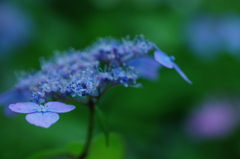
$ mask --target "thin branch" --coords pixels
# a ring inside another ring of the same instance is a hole
[[[98,96],[97,101],[96,100],[95,104],[96,106],[102,96],[104,94],[109,90],[115,86],[116,86],[120,85],[116,83],[114,84],[115,83],[111,83],[111,85],[107,87],[101,92],[99,91],[100,92]]]
[[[87,137],[84,149],[82,153],[79,157],[78,159],[85,159],[87,156],[88,155],[91,144],[94,128],[94,124],[95,110],[95,105],[92,99],[90,98],[88,103],[89,107],[89,123],[87,133]]]

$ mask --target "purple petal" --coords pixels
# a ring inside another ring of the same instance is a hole
[[[192,83],[184,73],[177,64],[173,63],[173,66],[175,69],[180,75],[184,80],[190,84],[192,84]]]
[[[133,66],[136,70],[137,71],[138,71],[140,76],[143,78],[152,80],[156,80],[158,77],[158,70],[160,69],[161,65],[155,60],[151,57],[148,56],[146,57],[134,59],[128,62],[127,65]]]
[[[201,107],[199,107],[193,111],[188,120],[186,124],[186,128],[187,132],[188,133],[194,137],[201,138],[199,139],[207,138],[205,139],[212,138],[218,138],[225,137],[231,133],[236,127],[238,123],[238,116],[236,111],[234,105],[228,101],[216,99],[209,99],[203,103]]]
[[[162,65],[168,68],[173,68],[173,63],[168,55],[163,52],[159,50],[158,50],[154,52],[154,56],[155,60],[161,64]]]
[[[36,113],[28,114],[26,117],[26,119],[29,123],[34,125],[37,126],[45,128],[49,128],[52,124],[56,123],[59,119],[59,115],[57,113],[47,112],[41,113],[43,112],[38,112],[40,113]]]
[[[64,103],[58,102],[49,102],[45,104],[46,111],[49,112],[63,113],[68,112],[76,108],[74,107],[76,106],[70,105],[68,105]]]
[[[12,111],[19,113],[30,113],[37,112],[40,106],[35,103],[31,102],[24,102],[22,103],[10,104],[9,107]]]

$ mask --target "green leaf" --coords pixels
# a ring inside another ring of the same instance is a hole
[[[83,143],[77,142],[71,142],[73,143],[69,143],[67,146],[67,149],[70,154],[77,156],[79,156],[83,150],[84,146]]]
[[[40,151],[35,153],[29,157],[27,158],[30,159],[68,159],[70,157],[68,152],[64,149],[60,149],[61,148],[57,149],[47,150]]]
[[[105,136],[102,134],[101,134],[94,138],[93,143],[88,156],[87,159],[125,159],[126,157],[125,152],[126,154],[125,147],[125,143],[122,137],[119,135],[115,133],[110,133],[109,135],[109,139],[110,143],[108,147],[105,146]]]
[[[101,128],[104,133],[105,137],[105,142],[107,147],[109,144],[109,131],[107,121],[104,115],[98,107],[96,107],[96,110],[95,108],[96,112],[97,118],[99,122]]]
[[[82,143],[78,142],[70,142],[66,147],[55,149],[45,150],[37,152],[32,155],[28,158],[26,159],[72,159],[72,158],[74,159],[81,154],[82,151],[84,146]]]

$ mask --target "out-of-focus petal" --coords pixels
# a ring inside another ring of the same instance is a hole
[[[13,117],[18,113],[11,111],[11,108],[10,110],[8,106],[7,106],[5,107],[4,108],[4,115],[8,117]]]
[[[19,48],[28,44],[29,40],[31,39],[32,35],[33,26],[32,21],[28,14],[23,11],[20,6],[17,5],[12,3],[0,1],[0,34],[1,32],[0,41],[0,55],[1,59],[3,59],[2,57],[13,51],[14,49]]]
[[[234,105],[228,101],[220,100],[211,100],[213,99],[205,101],[202,106],[193,111],[186,123],[186,129],[187,133],[193,137],[196,137],[201,139],[206,138],[221,138],[229,135],[236,127],[238,122],[238,118],[237,113],[234,107]]]
[[[13,103],[21,102],[25,102],[29,101],[31,94],[31,93],[27,91],[21,92],[15,89],[11,90],[10,90],[1,94],[0,97],[0,105],[3,106],[4,106],[4,114],[9,117],[11,117],[15,115],[16,113],[10,110],[8,106]]]
[[[18,102],[25,102],[29,101],[30,97],[31,97],[31,93],[27,91],[21,92],[15,89],[13,89],[1,94],[0,97],[0,105],[7,106],[10,104]]]
[[[127,65],[133,66],[142,78],[153,80],[156,80],[158,77],[158,70],[160,69],[161,65],[155,60],[151,57],[148,56],[146,57],[134,59],[128,62]]]

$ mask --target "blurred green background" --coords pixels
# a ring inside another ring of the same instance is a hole
[[[0,94],[12,88],[16,82],[15,71],[28,70],[40,68],[39,60],[43,57],[49,58],[56,50],[63,51],[70,48],[83,49],[100,37],[106,37],[110,36],[120,38],[129,35],[133,38],[136,35],[142,34],[169,55],[174,55],[177,63],[193,83],[193,86],[186,83],[175,71],[164,68],[160,70],[158,81],[138,80],[143,84],[143,88],[133,88],[117,87],[109,91],[100,102],[100,106],[107,119],[111,134],[110,141],[110,146],[106,148],[99,124],[97,122],[93,147],[89,159],[227,159],[235,159],[240,158],[240,130],[238,124],[240,85],[240,52],[233,55],[226,51],[222,51],[211,59],[200,58],[190,47],[185,33],[187,24],[202,14],[215,16],[227,14],[233,14],[239,17],[240,11],[239,7],[240,2],[232,0],[227,1],[187,0],[91,0],[87,1],[73,0],[66,1],[62,0],[7,0],[5,4],[13,5],[27,17],[30,26],[25,30],[28,37],[25,43],[20,46],[18,41],[13,43],[7,52],[0,52]],[[48,129],[33,126],[26,122],[23,114],[10,118],[4,116],[3,107],[0,107],[1,114],[0,119],[0,159],[13,159],[44,158],[59,159],[68,157],[60,157],[62,153],[71,152],[78,154],[81,145],[85,140],[88,112],[83,106],[79,105],[72,113],[61,114],[61,120]],[[186,131],[186,124],[195,109],[201,107],[202,103],[211,97],[218,100],[227,99],[229,105],[235,109],[236,123],[229,133],[220,137],[194,137]],[[56,153],[57,157],[53,157]]]

